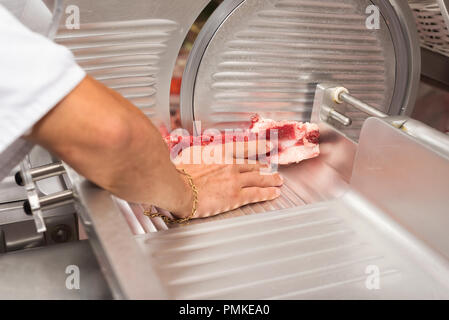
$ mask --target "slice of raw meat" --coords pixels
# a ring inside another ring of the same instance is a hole
[[[268,154],[269,162],[284,165],[300,162],[307,159],[313,158],[318,156],[320,152],[319,147],[319,127],[315,124],[298,122],[294,121],[275,121],[270,119],[266,119],[257,115],[251,118],[251,126],[246,130],[236,132],[230,136],[229,133],[211,137],[210,135],[192,136],[164,135],[166,143],[171,151],[175,150],[179,153],[184,149],[194,145],[198,145],[205,146],[211,144],[223,143],[231,141],[249,141],[262,138],[270,141],[273,148],[277,152],[272,152]],[[277,136],[277,140],[273,139]]]
[[[318,126],[312,123],[304,123],[300,122],[283,120],[284,121],[276,121],[269,119],[265,119],[259,116],[253,116],[251,123],[250,131],[259,134],[265,134],[268,140],[273,133],[273,129],[277,131],[277,142],[278,149],[277,160],[275,156],[272,160],[280,164],[298,163],[304,160],[317,157],[320,153],[319,141],[320,133]]]
[[[282,165],[300,162],[304,160],[316,157],[320,154],[319,145],[319,136],[320,138],[319,127],[315,124],[298,122],[294,121],[276,121],[269,119],[265,119],[256,115],[252,119],[250,131],[259,135],[261,134],[265,134],[267,139],[274,135],[277,130],[277,147],[278,152],[277,157],[273,157],[272,161]]]

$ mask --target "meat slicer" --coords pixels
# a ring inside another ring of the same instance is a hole
[[[91,183],[61,161],[34,168],[32,154],[26,159],[17,178],[23,184],[28,195],[25,208],[39,231],[46,232],[49,212],[72,207],[86,232],[89,239],[0,255],[0,271],[13,276],[1,280],[0,296],[84,298],[175,299],[374,299],[449,298],[449,137],[409,117],[413,110],[421,72],[420,44],[412,12],[407,2],[400,0],[224,0],[207,21],[196,40],[184,72],[180,99],[183,126],[196,133],[195,121],[201,121],[202,128],[236,128],[244,126],[253,113],[269,118],[316,122],[321,130],[321,154],[318,158],[279,169],[285,180],[281,197],[273,201],[249,205],[215,217],[193,221],[188,225],[173,227],[156,218],[144,217],[142,206],[119,199]],[[67,29],[64,15],[53,39],[72,50],[78,62],[90,75],[124,95],[158,124],[169,124],[169,93],[171,74],[181,45],[189,28],[209,1],[163,1],[71,0],[70,4],[80,10],[80,29]],[[63,289],[67,264],[79,265],[91,281],[83,281],[79,291]],[[56,193],[50,193],[36,183],[59,177],[64,183]],[[39,281],[23,274],[26,260],[42,266]],[[378,10],[378,28],[369,27],[366,19]],[[54,1],[53,5],[64,13],[64,2]],[[29,285],[41,288],[30,292]]]

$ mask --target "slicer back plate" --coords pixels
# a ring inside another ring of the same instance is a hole
[[[137,0],[130,1],[114,0],[75,0],[66,1],[66,5],[79,10],[80,27],[71,27],[73,20],[69,14],[64,16],[55,39],[57,43],[61,44],[72,50],[79,65],[85,69],[88,74],[120,93],[132,102],[157,124],[169,127],[169,98],[171,79],[175,62],[182,44],[189,29],[209,0],[182,1],[172,0],[157,1]],[[73,15],[73,11],[67,12]]]
[[[236,0],[223,2],[206,23],[196,41],[184,73],[181,96],[181,107],[183,126],[191,130],[193,121],[201,121],[202,129],[213,128],[245,127],[252,114],[257,113],[270,118],[309,121],[316,83],[336,82],[346,87],[360,99],[390,114],[410,113],[414,103],[415,90],[419,80],[419,49],[413,18],[407,5],[398,1],[343,0],[339,1],[269,0]],[[374,4],[381,10],[379,30],[371,30],[366,27],[367,7]],[[367,117],[359,112],[350,114],[355,124],[346,132],[354,138],[358,137],[361,125]]]

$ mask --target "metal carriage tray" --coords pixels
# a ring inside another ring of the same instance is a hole
[[[323,134],[322,153],[320,157],[297,165],[281,169],[286,181],[281,198],[275,201],[248,206],[221,216],[202,220],[187,226],[169,228],[156,219],[142,220],[139,206],[116,199],[86,181],[69,169],[69,176],[73,179],[78,208],[100,262],[117,297],[138,298],[217,299],[275,299],[279,298],[326,299],[382,299],[449,298],[449,243],[447,234],[448,222],[447,215],[449,184],[449,138],[411,119],[403,118],[401,129],[396,128],[397,118],[369,118],[363,125],[359,144],[353,143],[340,132],[324,122],[319,123]],[[327,88],[319,86],[315,100],[316,108],[327,103]]]

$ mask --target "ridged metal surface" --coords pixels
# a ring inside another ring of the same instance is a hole
[[[309,163],[299,176],[293,165],[288,168],[281,168],[280,171],[284,179],[284,184],[281,188],[281,193],[280,197],[274,200],[251,204],[246,205],[231,211],[215,216],[202,219],[192,220],[189,224],[200,224],[205,222],[218,221],[241,216],[271,212],[299,207],[309,204],[324,201],[336,197],[329,190],[334,191],[335,186],[325,189],[320,187],[320,175],[319,171],[325,175],[326,179],[331,179],[337,175],[335,170],[325,166],[319,161],[309,162]],[[117,200],[120,205],[121,210],[127,219],[128,224],[135,235],[166,230],[170,228],[177,228],[182,226],[175,224],[166,225],[161,218],[150,218],[143,215],[144,207],[139,204],[128,204],[121,200]],[[346,182],[341,182],[340,190],[344,190],[346,186]]]
[[[120,283],[127,284],[132,276],[138,275],[134,287],[138,290],[159,285],[154,295],[180,299],[439,299],[448,297],[449,289],[446,231],[444,220],[446,196],[444,186],[448,180],[434,170],[432,179],[419,177],[425,173],[415,170],[422,163],[433,163],[429,168],[444,168],[445,154],[437,151],[381,120],[372,118],[365,123],[357,151],[355,145],[324,124],[321,131],[327,138],[321,145],[322,156],[280,170],[285,180],[282,197],[275,202],[258,204],[264,212],[226,219],[215,218],[154,232],[157,227],[155,222],[152,230],[146,231],[140,217],[144,208],[118,200],[113,207],[110,194],[89,184],[75,182],[78,196],[89,210],[89,215],[81,213],[85,225],[95,226],[95,230],[102,228],[103,244],[109,246],[107,253],[115,255],[111,262],[114,267],[134,267],[140,269],[135,272],[128,270],[122,274]],[[410,194],[425,194],[436,184],[438,188],[426,198],[415,196],[403,202],[404,188],[408,188]],[[291,200],[290,208],[276,210],[274,204]],[[402,186],[404,177],[413,182]],[[151,284],[139,283],[148,280],[151,275]],[[417,187],[413,180],[424,182]],[[139,294],[138,298],[145,298],[149,295]],[[357,168],[348,173],[347,168]],[[379,172],[390,172],[383,176]],[[131,230],[127,228],[126,219]],[[371,190],[376,185],[382,185]]]
[[[296,191],[286,182],[281,189],[281,195],[278,199],[257,203],[247,205],[220,215],[203,219],[193,220],[188,224],[193,224],[202,223],[206,221],[216,221],[241,216],[287,209],[305,205],[306,203]],[[144,208],[139,204],[130,204],[128,207],[125,202],[122,202],[120,209],[127,219],[128,224],[135,235],[166,230],[170,228],[176,228],[181,226],[176,224],[166,225],[164,221],[160,218],[150,218],[143,215]]]
[[[56,37],[56,42],[69,48],[74,54],[79,65],[85,69],[87,73],[111,88],[116,90],[140,108],[149,116],[153,116],[156,103],[156,85],[160,71],[159,62],[162,56],[167,50],[167,44],[172,34],[179,26],[176,22],[164,19],[107,22],[84,24],[77,30],[71,30],[61,27]]]
[[[378,119],[372,118],[365,123],[357,153],[351,183],[347,185],[333,168],[338,161],[327,156],[339,154],[350,158],[350,153],[333,139],[333,145],[323,144],[321,157],[281,169],[285,182],[282,197],[274,202],[259,204],[261,214],[236,217],[232,219],[207,219],[206,223],[185,225],[159,232],[136,236],[142,250],[170,297],[178,299],[429,299],[448,298],[448,281],[447,246],[443,218],[445,211],[444,201],[447,181],[441,173],[430,179],[417,179],[440,187],[424,200],[419,197],[411,197],[408,202],[398,201],[403,190],[390,181],[400,181],[419,163],[432,163],[434,168],[443,168],[446,160],[445,153],[435,152],[393,127]],[[424,184],[419,188],[409,183],[411,193],[424,194],[428,188]],[[292,207],[285,209],[275,208],[288,198]],[[380,152],[373,151],[387,148],[392,145],[404,147]],[[423,217],[426,206],[433,209]],[[380,172],[391,171],[383,177]],[[398,164],[406,167],[397,170]],[[382,185],[373,189],[374,183]],[[402,158],[413,159],[407,162]],[[379,192],[384,195],[375,197]]]
[[[190,225],[199,224],[206,222],[225,220],[236,217],[271,212],[276,212],[280,210],[295,208],[307,205],[334,199],[342,195],[348,188],[348,177],[340,172],[342,164],[340,163],[330,165],[326,163],[326,153],[331,152],[335,154],[341,152],[341,146],[336,147],[337,142],[331,145],[327,144],[321,144],[322,154],[320,157],[297,164],[279,168],[279,172],[282,176],[284,180],[280,197],[274,200],[251,204],[246,205],[231,211],[215,216],[202,219],[195,219],[189,222]],[[157,231],[180,227],[180,225],[174,224],[167,225],[159,218],[150,218],[142,216],[143,206],[136,204],[122,206],[127,209],[124,212],[125,216],[131,217],[130,210],[132,210],[137,218],[127,219],[130,227],[136,235],[154,231],[155,230],[148,231],[145,226],[148,223],[152,223]],[[351,159],[355,150],[352,143],[349,148],[346,145],[343,152],[346,158],[345,165],[351,167]],[[326,135],[325,130],[321,132]]]
[[[207,221],[211,221],[227,219],[233,217],[269,212],[292,208],[305,205],[306,203],[289,183],[285,183],[281,190],[281,196],[277,199],[260,203],[250,204],[223,214],[205,219],[194,220],[189,224],[195,224]],[[179,227],[179,225],[173,224],[167,226],[161,218],[150,218],[143,215],[144,207],[139,204],[128,204],[121,200],[116,200],[119,204],[121,211],[127,219],[128,224],[135,235],[143,234],[151,232],[155,232]]]
[[[141,204],[129,203],[121,199],[115,198],[115,201],[121,212],[125,218],[129,227],[134,235],[142,235],[142,234],[160,231],[169,229],[165,223],[160,217],[150,218],[144,214],[145,208]],[[158,210],[155,207],[154,210]]]
[[[255,220],[255,216],[198,225],[146,235],[138,238],[146,252],[151,255],[155,269],[171,296],[178,299],[251,299],[340,298],[362,297],[369,298],[378,297],[381,293],[368,290],[365,283],[367,279],[366,268],[372,264],[379,268],[382,281],[382,296],[387,297],[402,290],[393,284],[404,277],[396,262],[385,256],[385,250],[380,250],[359,236],[345,220],[334,214],[327,204],[303,208],[299,210],[286,210],[270,215],[263,215]]]
[[[409,0],[411,8],[413,9],[413,13],[415,17],[420,39],[421,46],[449,57],[449,31],[447,23],[444,18],[444,15],[441,8],[436,0],[416,1]]]
[[[358,98],[388,112],[395,85],[395,56],[391,37],[383,19],[380,30],[368,30],[365,25],[368,15],[364,13],[370,1],[349,0],[337,1],[313,1],[297,0],[263,1],[245,0],[227,19],[217,32],[207,49],[202,59],[195,85],[194,106],[194,119],[203,121],[203,127],[225,128],[245,125],[251,114],[258,113],[271,118],[280,119],[309,120],[313,101],[315,87],[317,83],[330,82],[344,85]],[[358,131],[365,116],[357,111],[347,113],[354,119],[353,131]]]
[[[264,213],[266,212],[270,212],[302,206],[306,204],[307,196],[304,192],[304,190],[299,189],[292,183],[287,179],[289,179],[287,175],[283,175],[284,179],[284,184],[281,188],[281,194],[279,198],[274,200],[257,203],[253,204],[249,204],[239,208],[217,216],[192,221],[191,224],[222,220],[240,216]],[[179,227],[178,225],[170,225],[169,228],[174,228]],[[317,198],[313,200],[319,201]]]

